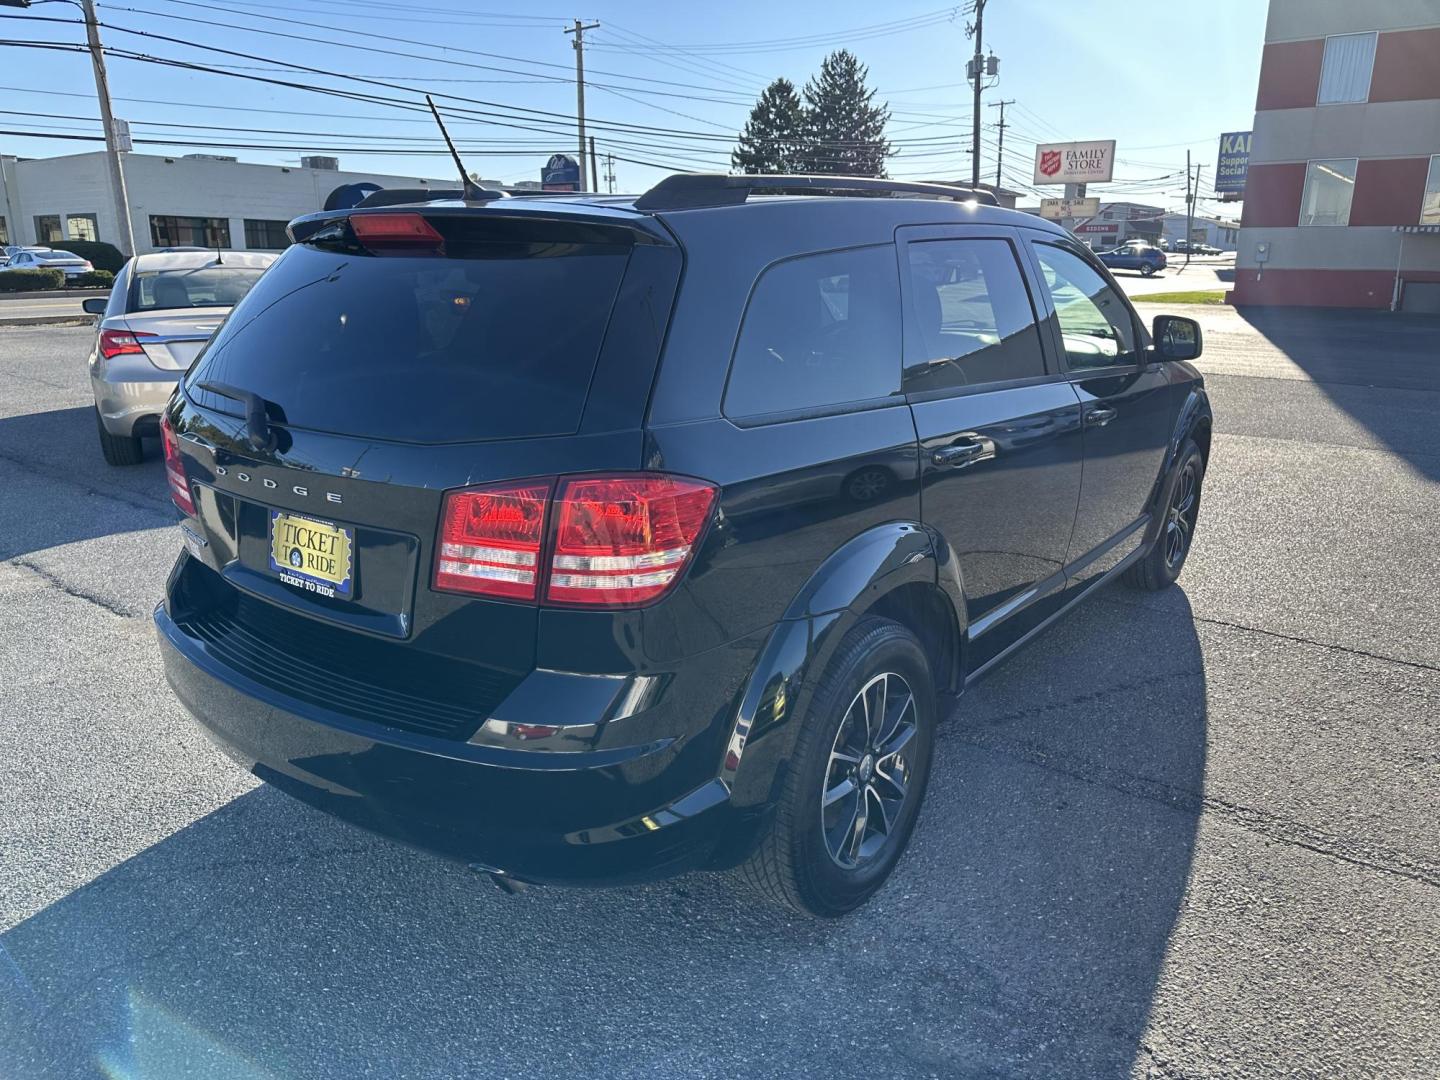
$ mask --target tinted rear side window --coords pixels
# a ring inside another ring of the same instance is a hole
[[[467,227],[446,223],[447,257],[375,256],[349,249],[296,245],[287,250],[234,311],[188,377],[187,390],[204,407],[240,415],[237,403],[197,389],[205,381],[227,383],[271,401],[277,419],[292,426],[396,441],[451,442],[566,434],[578,430],[591,379],[630,251],[629,244],[507,238],[456,234]]]
[[[900,377],[900,303],[895,249],[887,245],[798,257],[771,266],[759,277],[744,318],[732,363],[724,406],[726,416],[741,418],[769,413],[802,411],[882,398],[898,392]]]

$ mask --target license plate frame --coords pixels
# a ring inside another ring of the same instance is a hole
[[[271,570],[284,584],[329,598],[352,599],[354,594],[355,560],[355,533],[353,528],[300,513],[271,509],[269,513],[268,561]]]

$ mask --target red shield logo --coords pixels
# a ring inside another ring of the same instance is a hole
[[[1042,174],[1048,176],[1053,176],[1060,171],[1062,160],[1061,151],[1042,151],[1039,164],[1039,169]]]

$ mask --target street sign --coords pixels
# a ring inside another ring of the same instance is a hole
[[[1033,182],[1037,184],[1105,183],[1112,181],[1116,140],[1094,141],[1036,145]]]
[[[1252,131],[1239,132],[1225,133],[1220,136],[1214,191],[1218,193],[1244,193],[1252,140]]]
[[[1070,199],[1043,198],[1040,203],[1040,216],[1049,220],[1059,220],[1078,217],[1092,217],[1099,212],[1099,197],[1094,197]]]
[[[581,181],[580,166],[572,156],[556,153],[548,159],[542,172],[541,185],[543,191],[581,191]]]

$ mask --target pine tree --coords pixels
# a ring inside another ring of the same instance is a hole
[[[808,81],[804,89],[806,150],[803,168],[809,173],[885,177],[884,162],[893,151],[883,132],[890,115],[887,106],[872,104],[876,91],[866,86],[867,70],[849,50],[842,49],[825,58],[818,76]]]
[[[732,153],[732,165],[741,172],[752,174],[788,173],[798,171],[805,121],[802,104],[793,84],[785,78],[777,78],[764,91],[756,103]]]

